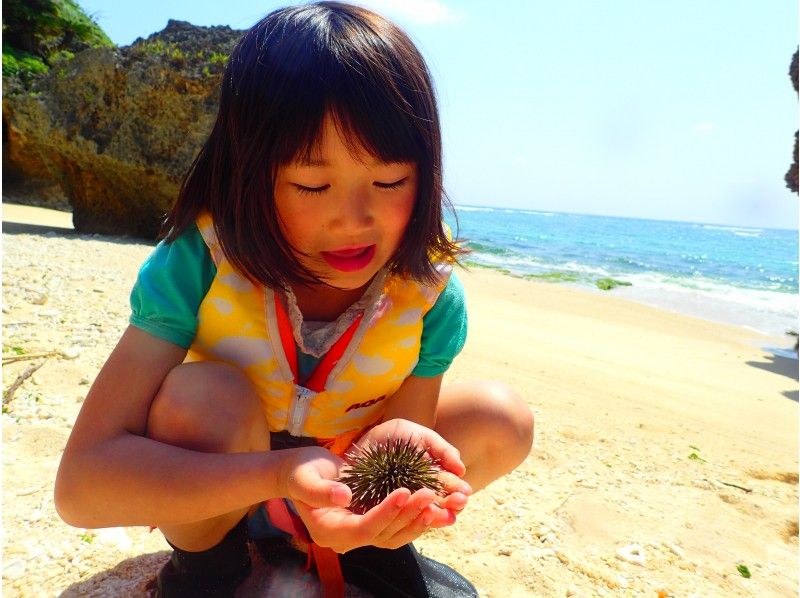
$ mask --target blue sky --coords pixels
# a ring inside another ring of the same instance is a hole
[[[754,226],[798,228],[798,200],[785,188],[783,177],[789,165],[799,106],[788,76],[789,61],[797,43],[797,3],[793,0],[514,0],[491,2],[475,0],[371,0],[359,2],[399,22],[419,45],[433,73],[439,95],[445,148],[445,183],[455,204],[499,206],[554,211]],[[162,29],[169,18],[245,30],[266,13],[286,3],[267,1],[77,0],[117,44],[125,45]]]

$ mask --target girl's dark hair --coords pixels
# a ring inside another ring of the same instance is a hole
[[[172,241],[192,224],[200,213],[207,210],[214,222],[216,233],[227,258],[249,278],[271,287],[281,287],[290,282],[324,282],[297,261],[280,229],[272,191],[278,166],[310,157],[319,140],[326,114],[332,115],[350,149],[362,147],[384,162],[409,161],[418,165],[418,191],[410,220],[401,243],[389,264],[391,271],[425,282],[435,279],[433,260],[456,257],[460,251],[443,230],[442,205],[450,207],[443,190],[441,137],[434,88],[423,58],[407,35],[393,23],[366,9],[337,2],[322,2],[274,11],[248,30],[233,50],[223,76],[219,110],[213,130],[185,176],[176,202],[164,223],[167,243]]]

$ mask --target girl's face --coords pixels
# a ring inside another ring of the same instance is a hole
[[[328,116],[324,122],[319,150],[308,163],[295,162],[278,169],[275,185],[274,195],[281,228],[300,262],[327,283],[339,289],[350,290],[361,288],[384,266],[398,248],[411,215],[417,191],[417,169],[414,163],[383,163],[365,151],[352,154],[343,141],[332,119]]]

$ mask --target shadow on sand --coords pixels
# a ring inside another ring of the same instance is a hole
[[[798,367],[798,355],[793,351],[786,349],[765,349],[770,352],[765,357],[765,361],[746,361],[747,365],[787,377],[796,382],[800,379]],[[783,396],[795,402],[800,402],[800,390],[794,389],[782,392]]]
[[[77,236],[77,234],[74,229],[57,226],[36,224],[8,221],[4,220],[2,224],[2,232],[5,234],[40,234],[53,233],[67,237]]]
[[[766,356],[766,361],[761,362],[751,361],[745,362],[750,366],[788,377],[798,382],[798,359],[796,356],[792,358],[774,353]]]
[[[100,239],[105,242],[121,244],[138,244],[151,245],[155,246],[156,242],[151,239],[127,236],[115,235],[104,235],[88,233],[79,233],[73,229],[56,226],[27,223],[8,221],[2,221],[2,233],[12,235],[24,234],[41,235],[52,237],[60,237],[70,239]]]

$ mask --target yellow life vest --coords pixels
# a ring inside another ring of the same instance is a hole
[[[229,363],[240,368],[252,383],[261,400],[269,430],[273,432],[287,431],[294,436],[309,436],[317,438],[337,453],[344,449],[365,429],[381,420],[385,409],[385,400],[398,390],[418,362],[424,315],[434,304],[447,282],[451,269],[448,263],[437,267],[441,275],[437,285],[431,286],[393,275],[387,277],[380,300],[368,308],[355,326],[352,338],[319,391],[315,392],[298,385],[286,354],[279,329],[281,300],[273,289],[252,283],[228,262],[217,240],[211,218],[205,214],[196,221],[218,271],[199,308],[197,333],[187,355],[187,361],[213,360]]]

